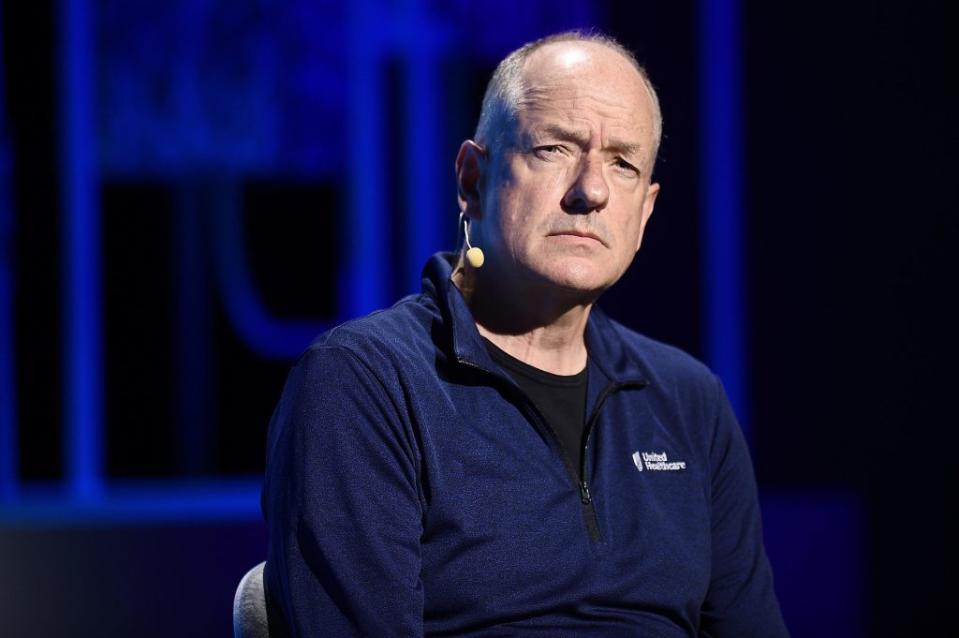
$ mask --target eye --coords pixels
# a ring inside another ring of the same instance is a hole
[[[536,147],[532,150],[536,156],[542,159],[549,159],[566,154],[566,149],[562,145],[554,144],[552,145],[545,145]]]
[[[614,160],[614,165],[616,169],[629,173],[629,174],[638,176],[640,173],[639,169],[633,165],[622,158],[619,157]]]

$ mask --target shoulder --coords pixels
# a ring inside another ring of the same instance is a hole
[[[434,328],[441,317],[435,302],[429,295],[417,294],[405,297],[389,308],[377,311],[363,317],[347,321],[320,335],[312,342],[303,356],[308,359],[330,351],[340,351],[369,364],[426,354],[434,349],[433,336]]]
[[[435,304],[427,295],[410,295],[389,308],[344,323],[318,336],[300,356],[291,369],[273,419],[278,433],[287,422],[303,432],[323,431],[352,436],[357,431],[376,431],[396,428],[396,436],[401,436],[399,424],[404,421],[405,377],[415,370],[427,371],[433,360],[430,354],[434,347],[430,340]]]
[[[639,368],[648,382],[667,382],[671,385],[676,384],[703,384],[710,386],[715,383],[715,375],[704,363],[682,349],[639,333],[608,317],[604,317],[609,329],[619,342],[623,355]]]
[[[377,311],[363,317],[349,320],[318,336],[300,357],[294,369],[320,368],[328,376],[340,369],[354,373],[362,372],[390,386],[403,371],[425,365],[435,360],[437,347],[435,342],[437,326],[441,324],[439,311],[433,298],[424,294],[406,296],[389,308]]]

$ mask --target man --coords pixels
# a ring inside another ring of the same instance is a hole
[[[464,141],[455,162],[465,246],[459,255],[435,255],[425,267],[423,292],[371,316],[341,325],[315,341],[294,368],[271,424],[264,506],[271,536],[266,572],[272,630],[297,636],[532,635],[555,636],[785,636],[762,539],[752,467],[738,426],[717,378],[691,357],[621,327],[594,308],[597,298],[623,275],[639,247],[660,187],[650,180],[661,129],[658,101],[644,71],[623,47],[601,36],[566,33],[524,46],[501,63],[487,91],[475,141]]]

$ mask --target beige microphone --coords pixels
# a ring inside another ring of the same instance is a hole
[[[465,242],[467,247],[466,258],[470,265],[474,268],[481,268],[485,261],[485,257],[483,251],[479,248],[471,245],[468,232],[469,220],[462,211],[459,216],[463,226]]]

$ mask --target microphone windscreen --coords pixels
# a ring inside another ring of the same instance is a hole
[[[485,257],[483,251],[477,247],[470,247],[466,253],[466,258],[470,265],[475,268],[480,268],[484,265]]]

